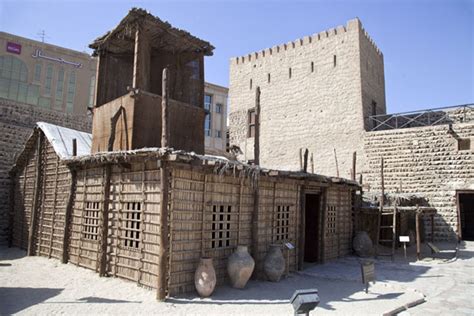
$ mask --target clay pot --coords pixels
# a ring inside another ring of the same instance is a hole
[[[281,250],[281,246],[276,244],[272,244],[274,245],[270,245],[269,251],[267,253],[264,260],[264,272],[267,277],[269,281],[278,282],[283,274],[285,270],[285,260],[283,254]]]
[[[232,287],[240,289],[244,288],[246,284],[250,278],[253,272],[255,266],[255,262],[248,252],[247,246],[238,246],[236,250],[233,254],[229,256],[227,267],[228,273]]]
[[[213,292],[215,288],[216,284],[216,275],[215,270],[213,266],[212,258],[206,257],[202,257],[198,266],[196,270],[194,279],[195,285],[196,290],[201,297],[209,297]]]
[[[372,255],[373,253],[373,244],[367,232],[363,231],[358,231],[360,232],[357,232],[353,240],[353,248],[356,254],[361,257],[367,257]]]

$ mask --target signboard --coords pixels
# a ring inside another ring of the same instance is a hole
[[[399,236],[399,241],[402,242],[410,242],[410,240],[409,236]]]
[[[366,294],[368,291],[369,282],[374,282],[375,280],[375,266],[373,261],[363,261],[365,262],[361,262],[362,282],[366,285]]]
[[[19,44],[11,42],[7,42],[6,49],[6,51],[11,53],[18,54],[18,55],[22,53],[21,52],[22,46]]]
[[[295,248],[293,244],[289,242],[285,243],[285,246],[289,249],[294,249]]]
[[[82,68],[82,65],[83,64],[70,61],[68,61],[60,57],[56,57],[45,55],[41,49],[36,49],[34,54],[31,56],[34,58],[39,58],[64,64],[70,65],[77,68]]]

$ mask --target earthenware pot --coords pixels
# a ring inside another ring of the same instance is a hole
[[[240,289],[244,288],[251,276],[253,272],[255,266],[255,262],[248,252],[247,246],[238,246],[236,250],[233,254],[229,256],[227,267],[228,273],[232,287]]]
[[[267,279],[273,282],[278,282],[283,274],[285,270],[285,260],[283,254],[281,250],[281,246],[277,244],[272,244],[269,249],[265,257],[264,262],[264,272],[267,277]]]
[[[356,254],[361,257],[365,257],[369,256],[373,254],[373,244],[367,232],[363,231],[358,231],[355,236],[353,240],[353,248]]]
[[[216,274],[214,269],[213,264],[212,258],[206,257],[202,257],[198,266],[196,270],[194,279],[195,285],[196,290],[201,297],[209,297],[213,292],[215,288],[216,284]]]

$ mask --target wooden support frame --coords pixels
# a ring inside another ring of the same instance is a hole
[[[33,200],[33,206],[31,212],[31,217],[28,238],[27,256],[32,256],[34,253],[34,234],[37,222],[37,210],[39,207],[41,188],[40,182],[41,178],[42,156],[43,142],[44,136],[40,131],[37,140],[37,150],[36,165],[35,188]]]
[[[161,188],[160,193],[160,228],[159,243],[158,254],[159,258],[158,273],[157,299],[161,301],[165,300],[167,293],[167,268],[169,251],[168,250],[168,236],[169,232],[168,227],[168,220],[169,186],[168,163],[164,161],[161,161],[160,178],[160,184]]]
[[[261,91],[259,86],[256,87],[255,102],[255,127],[254,148],[254,164],[258,166],[259,164],[260,166],[260,118],[261,108],[260,101]]]
[[[67,206],[66,205],[65,220],[64,218],[65,223],[63,235],[63,241],[62,258],[61,262],[64,264],[68,262],[69,258],[69,243],[71,230],[72,214],[72,210],[74,205],[76,189],[77,179],[77,172],[75,169],[71,169],[71,181],[69,194]]]
[[[107,164],[104,168],[104,187],[102,209],[102,223],[101,228],[100,251],[101,251],[100,256],[99,276],[106,276],[107,261],[108,231],[109,203],[110,205],[110,187],[112,168],[111,164]]]
[[[150,44],[149,38],[144,29],[138,24],[135,33],[134,57],[133,74],[133,89],[141,89],[147,91],[149,90],[150,80],[151,49]]]

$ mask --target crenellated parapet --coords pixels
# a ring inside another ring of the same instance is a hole
[[[373,40],[368,34],[366,30],[363,27],[359,19],[355,18],[356,19],[349,20],[345,26],[341,25],[312,35],[302,37],[292,41],[261,50],[262,51],[253,52],[243,56],[235,57],[231,58],[231,63],[236,64],[242,64],[258,60],[259,59],[274,55],[293,49],[297,49],[306,45],[317,44],[323,44],[328,39],[343,35],[348,32],[355,32],[360,31],[361,35],[366,37],[367,40],[371,43],[378,55],[382,55],[382,53]]]

